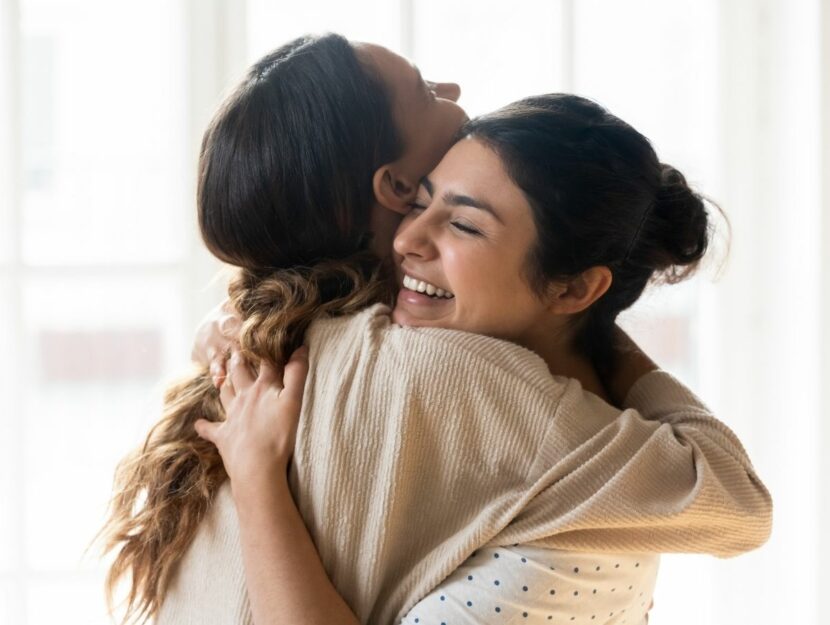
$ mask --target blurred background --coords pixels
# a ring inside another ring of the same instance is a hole
[[[830,443],[830,100],[830,2],[818,0],[525,0],[519,2],[443,0],[268,1],[264,0],[0,0],[0,621],[3,625],[108,624],[102,590],[105,565],[83,551],[103,521],[115,465],[158,417],[163,381],[187,368],[194,328],[225,291],[217,263],[203,250],[195,227],[194,186],[196,156],[201,133],[217,104],[250,63],[274,47],[304,32],[338,31],[353,39],[381,43],[415,60],[427,79],[459,81],[468,113],[481,113],[535,92],[569,91],[593,98],[649,136],[661,157],[722,206],[733,224],[731,254],[689,282],[649,293],[625,319],[625,325],[659,362],[686,382],[738,433],[776,501],[773,537],[762,549],[734,559],[682,555],[664,556],[650,623],[657,625],[830,623],[830,461],[825,451]]]

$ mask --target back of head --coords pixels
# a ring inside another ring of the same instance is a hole
[[[338,34],[299,37],[260,59],[223,104],[204,135],[200,160],[197,203],[200,228],[206,245],[218,258],[244,269],[230,287],[231,298],[248,323],[242,343],[251,356],[281,359],[284,349],[295,347],[312,318],[322,313],[348,312],[378,296],[377,289],[368,294],[365,286],[377,283],[378,260],[370,253],[370,217],[374,199],[371,179],[377,167],[398,157],[401,147],[393,119],[389,97],[382,82],[360,62],[351,43]],[[347,310],[340,306],[345,300],[353,305]]]
[[[693,272],[708,247],[709,221],[702,197],[689,188],[683,175],[674,168],[659,161],[647,138],[591,100],[568,94],[549,94],[524,99],[471,121],[461,132],[486,143],[500,155],[511,178],[529,199],[539,239],[528,260],[528,281],[541,293],[552,280],[568,279],[594,266],[607,266],[612,272],[612,284],[602,297],[586,310],[577,321],[576,342],[604,374],[613,366],[612,343],[613,325],[619,313],[634,304],[650,281],[678,282]]]
[[[337,34],[300,37],[260,59],[221,107],[204,135],[200,159],[197,202],[200,228],[207,247],[223,261],[246,268],[265,269],[310,265],[322,259],[340,258],[367,249],[370,213],[373,202],[372,175],[381,164],[396,159],[401,148],[392,118],[391,106],[383,84],[362,66],[349,42]]]
[[[280,365],[303,339],[307,326],[320,315],[350,313],[386,297],[387,286],[379,270],[379,260],[370,250],[370,214],[373,204],[372,175],[381,164],[397,159],[400,148],[389,100],[382,84],[360,64],[349,41],[334,34],[296,39],[258,61],[223,104],[204,135],[200,157],[197,198],[199,223],[206,246],[220,259],[241,268],[228,290],[243,319],[242,350],[254,363],[263,358]],[[193,424],[197,419],[222,420],[225,415],[209,374],[205,369],[168,387],[163,416],[142,445],[118,465],[110,516],[102,531],[106,551],[120,547],[106,580],[109,600],[121,576],[129,575],[130,585],[125,620],[145,620],[157,612],[177,563],[190,543],[226,473],[216,448],[196,435]]]

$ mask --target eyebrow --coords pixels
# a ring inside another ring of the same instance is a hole
[[[447,191],[442,195],[442,200],[448,204],[454,206],[467,206],[479,209],[489,213],[497,220],[501,223],[503,223],[499,216],[490,204],[482,200],[477,199],[467,195],[457,194],[451,191]],[[425,187],[430,196],[434,196],[434,186],[428,177],[424,176],[421,180],[421,184]]]

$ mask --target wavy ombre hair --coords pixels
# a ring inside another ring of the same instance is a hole
[[[350,314],[379,301],[391,302],[391,285],[378,258],[370,250],[369,218],[374,200],[371,182],[375,169],[399,157],[401,148],[392,117],[390,101],[382,83],[360,63],[351,44],[338,34],[296,39],[258,61],[224,103],[205,132],[200,156],[197,205],[202,236],[209,250],[222,260],[240,268],[229,287],[230,299],[242,318],[241,351],[255,365],[264,360],[277,367],[299,346],[310,323],[322,316]],[[120,462],[116,470],[110,516],[98,536],[104,543],[104,552],[118,550],[106,579],[107,599],[112,612],[114,592],[122,578],[130,576],[124,622],[144,622],[158,612],[174,572],[227,475],[216,447],[195,434],[194,423],[199,418],[220,422],[225,416],[207,368],[202,368],[168,387],[162,417],[139,447]]]

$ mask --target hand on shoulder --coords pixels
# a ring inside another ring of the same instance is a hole
[[[224,382],[226,373],[226,364],[231,348],[238,343],[238,336],[241,325],[241,319],[228,298],[210,311],[202,321],[195,335],[191,356],[193,361],[204,366],[209,366],[211,376],[215,386],[219,387]]]

